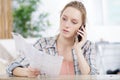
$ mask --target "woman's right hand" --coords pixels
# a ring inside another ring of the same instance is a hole
[[[40,71],[36,69],[30,67],[26,68],[24,68],[18,67],[13,70],[13,75],[20,77],[38,77],[36,76],[40,75]]]
[[[27,71],[27,77],[38,77],[36,76],[40,75],[40,71],[36,69],[29,67],[28,67],[26,71]]]

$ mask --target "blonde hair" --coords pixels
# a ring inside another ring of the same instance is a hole
[[[72,1],[66,5],[61,12],[61,13],[60,17],[64,11],[67,7],[72,7],[80,11],[82,15],[82,25],[85,25],[86,23],[86,16],[87,12],[86,14],[86,9],[82,2],[76,1]]]

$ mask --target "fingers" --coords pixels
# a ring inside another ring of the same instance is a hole
[[[77,31],[77,35],[79,35],[83,38],[81,39],[86,39],[87,33],[86,35],[86,30],[84,26],[82,26],[80,30]]]
[[[75,43],[73,47],[76,49],[74,50],[79,50],[81,47],[81,50],[83,46],[86,41],[87,37],[86,30],[83,25],[80,29],[80,30],[77,31],[77,38],[79,34],[80,38],[81,37],[79,42],[78,43],[78,38],[76,39],[75,37]]]
[[[84,32],[80,30],[78,30],[77,34],[81,36],[83,38],[87,37],[86,36],[86,32]]]
[[[36,69],[29,67],[28,66],[29,74],[31,74],[27,77],[35,77],[39,75],[40,73],[40,71]]]
[[[82,33],[86,33],[86,30],[84,26],[80,26],[82,27],[77,31],[81,31]]]
[[[82,26],[81,28],[83,32],[86,32],[86,30],[85,26]]]
[[[29,65],[28,69],[33,72],[36,71],[38,70],[34,68],[31,68]]]

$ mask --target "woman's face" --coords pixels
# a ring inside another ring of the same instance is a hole
[[[63,12],[60,18],[60,34],[61,34],[65,37],[67,38],[71,38],[75,36],[77,34],[77,30],[79,29],[82,23],[81,12],[78,10],[72,7],[67,7]]]

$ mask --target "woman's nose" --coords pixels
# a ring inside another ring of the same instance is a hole
[[[68,21],[65,23],[65,27],[68,27],[66,28],[70,27],[70,21]]]

